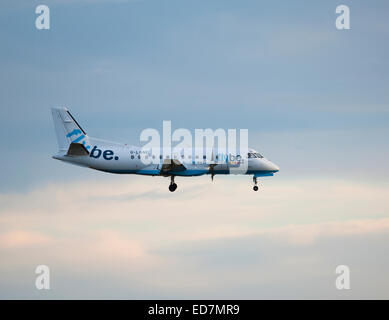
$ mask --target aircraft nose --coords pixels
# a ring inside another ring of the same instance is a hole
[[[280,169],[277,165],[271,162],[270,162],[269,166],[271,171],[278,172]]]

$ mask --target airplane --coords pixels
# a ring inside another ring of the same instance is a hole
[[[59,150],[57,154],[52,156],[55,159],[109,173],[124,174],[131,174],[170,177],[169,191],[173,192],[178,188],[174,180],[175,176],[184,177],[199,176],[207,174],[213,179],[215,175],[230,174],[234,168],[247,161],[244,174],[253,175],[253,191],[258,191],[257,177],[273,176],[280,168],[253,149],[249,149],[245,155],[236,155],[233,162],[231,154],[219,154],[212,149],[212,159],[206,159],[206,155],[198,156],[197,150],[193,148],[172,156],[161,154],[157,155],[139,147],[97,139],[89,137],[66,107],[55,107],[51,108]]]

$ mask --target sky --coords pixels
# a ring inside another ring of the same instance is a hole
[[[182,298],[257,299],[279,298],[388,299],[389,179],[389,62],[389,4],[385,1],[253,1],[213,0],[209,1],[175,0],[53,0],[45,2],[28,0],[0,2],[0,145],[2,152],[0,171],[0,298],[79,299],[178,299]],[[162,120],[171,120],[173,128],[249,129],[249,145],[281,167],[277,175],[260,180],[260,192],[253,192],[251,176],[203,177],[177,179],[178,190],[170,194],[166,178],[107,174],[62,163],[50,157],[58,151],[50,110],[51,106],[67,106],[89,136],[138,145],[141,131],[146,128],[162,129]],[[51,287],[48,291],[35,289],[35,267],[42,264],[50,267]],[[350,6],[351,30],[337,30],[335,9],[340,3]],[[37,30],[35,9],[38,4],[50,6],[50,30]],[[348,265],[351,276],[351,290],[336,290],[337,265]]]

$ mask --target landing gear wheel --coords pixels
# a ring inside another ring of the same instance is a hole
[[[254,184],[253,189],[254,191],[258,191],[257,181],[257,177],[254,176],[253,179]]]
[[[169,185],[169,191],[174,192],[177,188],[177,184],[175,183],[173,183]]]

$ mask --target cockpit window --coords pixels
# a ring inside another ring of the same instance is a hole
[[[262,158],[264,157],[260,154],[256,152],[254,154],[254,152],[252,153],[248,153],[248,156],[249,160],[251,158]]]
[[[248,154],[249,159],[259,158],[263,158],[259,153],[251,152]]]

